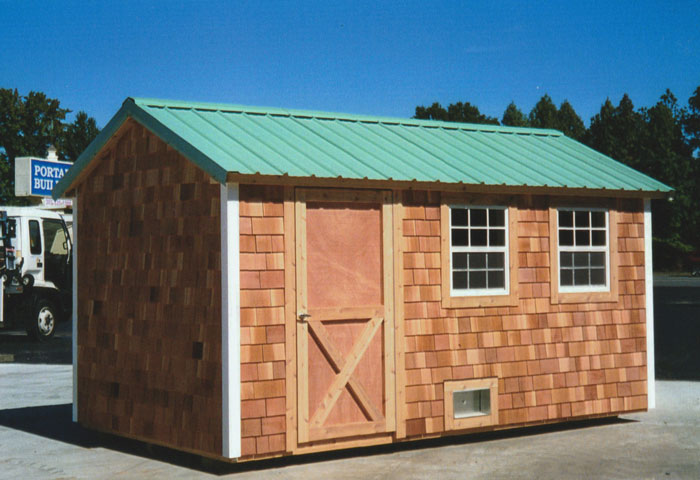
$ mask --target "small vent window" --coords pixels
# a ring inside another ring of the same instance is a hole
[[[448,380],[444,382],[444,421],[446,430],[463,430],[481,428],[498,424],[498,378],[488,378],[457,380]]]
[[[454,418],[458,419],[481,415],[487,415],[491,414],[490,389],[481,389],[479,390],[462,390],[453,392],[453,406]]]

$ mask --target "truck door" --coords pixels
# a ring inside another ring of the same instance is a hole
[[[29,218],[26,221],[27,228],[23,228],[23,243],[25,247],[22,250],[22,255],[25,259],[23,269],[23,274],[31,274],[34,278],[34,283],[41,285],[44,281],[44,257],[43,253],[44,247],[42,240],[41,224],[39,219]],[[29,247],[27,251],[26,246]]]

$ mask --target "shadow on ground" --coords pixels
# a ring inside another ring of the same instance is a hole
[[[29,338],[23,330],[16,330],[10,331],[0,330],[0,354],[4,357],[2,361],[12,363],[41,364],[72,364],[72,336],[71,325],[69,321],[63,321],[58,324],[54,337],[48,340],[39,342]]]
[[[655,353],[656,359],[655,363],[656,375],[658,379],[690,380],[700,380],[700,311],[700,287],[654,287],[654,317]]]
[[[71,421],[72,405],[68,404],[53,405],[0,410],[0,426],[22,431],[34,435],[84,448],[102,448],[142,457],[212,474],[222,475],[246,471],[266,470],[272,468],[357,457],[364,457],[411,450],[436,448],[451,445],[463,445],[515,437],[523,437],[548,433],[595,427],[634,421],[615,417],[545,425],[440,438],[379,446],[278,458],[239,464],[233,464],[204,458],[200,456],[113,435],[101,433],[86,429]]]

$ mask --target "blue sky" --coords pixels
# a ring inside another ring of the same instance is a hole
[[[17,88],[23,95],[35,89],[60,100],[63,107],[88,112],[103,127],[128,96],[152,97],[404,117],[413,116],[415,105],[469,101],[486,113],[500,118],[511,99],[526,113],[545,92],[558,104],[567,98],[587,124],[608,96],[616,103],[626,91],[637,106],[652,106],[667,87],[684,103],[700,83],[700,1],[654,2],[650,1],[558,2],[418,1],[386,2],[357,0],[346,2],[239,1],[235,2],[179,1],[0,1],[0,88]]]

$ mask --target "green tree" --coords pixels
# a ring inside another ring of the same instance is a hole
[[[537,128],[548,128],[562,131],[564,134],[576,140],[582,140],[586,133],[585,125],[568,100],[564,100],[558,109],[549,95],[545,94],[532,109],[529,115],[529,120],[530,126]]]
[[[534,106],[529,115],[529,122],[531,127],[538,128],[549,128],[554,129],[558,128],[558,110],[556,106],[549,95],[545,94],[541,98]]]
[[[697,207],[698,203],[697,191],[700,173],[692,155],[692,149],[683,131],[683,119],[686,111],[679,107],[673,94],[668,90],[653,107],[640,110],[644,120],[644,128],[640,139],[639,164],[640,170],[675,188],[672,202],[654,202],[654,234],[662,262],[670,266],[680,266],[677,261],[682,258],[682,253],[695,248],[700,248],[700,212]]]
[[[688,99],[688,108],[683,120],[683,126],[684,132],[688,140],[690,146],[693,150],[696,159],[700,159],[700,85],[694,92],[694,94]]]
[[[665,268],[679,267],[684,252],[700,246],[700,210],[696,207],[700,200],[697,193],[700,176],[697,165],[692,156],[692,148],[688,140],[690,135],[684,133],[684,122],[688,117],[686,110],[680,107],[674,95],[668,89],[653,107],[636,110],[629,96],[625,93],[616,108],[608,98],[598,113],[592,119],[584,140],[589,146],[650,176],[675,188],[673,201],[662,200],[653,202],[655,254],[655,264]]]
[[[80,112],[73,123],[65,125],[64,121],[70,110],[61,107],[59,100],[47,97],[44,93],[31,91],[25,96],[21,96],[17,90],[0,88],[0,204],[26,204],[25,199],[19,199],[14,196],[14,159],[20,156],[45,156],[49,145],[55,145],[58,150],[59,158],[74,160],[98,132],[95,120],[88,116],[84,112]]]
[[[0,203],[26,203],[14,197],[14,159],[19,156],[36,155],[45,155],[49,145],[58,143],[62,135],[63,126],[62,122],[69,111],[61,108],[58,100],[48,98],[41,92],[29,92],[28,96],[21,97],[17,90],[0,89],[0,156],[2,180],[0,184]]]
[[[449,121],[466,123],[498,125],[499,123],[497,118],[482,114],[476,106],[471,104],[468,102],[458,102],[454,104],[451,104],[448,108],[448,119]]]
[[[584,138],[586,131],[585,125],[568,100],[564,100],[557,112],[557,128],[569,137],[577,140],[581,140]]]
[[[603,153],[634,168],[640,168],[640,152],[639,154],[641,136],[644,129],[644,120],[641,114],[636,111],[632,102],[628,95],[624,94],[616,108],[608,98],[602,106],[599,113],[592,117],[589,129],[586,133],[584,140],[586,144]]]
[[[502,125],[518,127],[525,127],[529,126],[528,118],[525,115],[516,105],[512,100],[506,109],[501,120]]]
[[[429,107],[420,106],[416,107],[414,118],[418,119],[437,120],[453,122],[499,125],[498,119],[482,114],[476,106],[466,102],[459,102],[449,105],[446,111],[440,104],[436,102]]]
[[[415,113],[414,118],[418,119],[427,120],[431,120],[448,121],[447,111],[442,107],[440,103],[434,102],[430,107],[418,106],[415,109]]]
[[[61,145],[61,160],[74,162],[93,140],[99,132],[95,119],[89,116],[83,111],[79,111],[76,116],[75,121],[67,125],[66,124]]]

